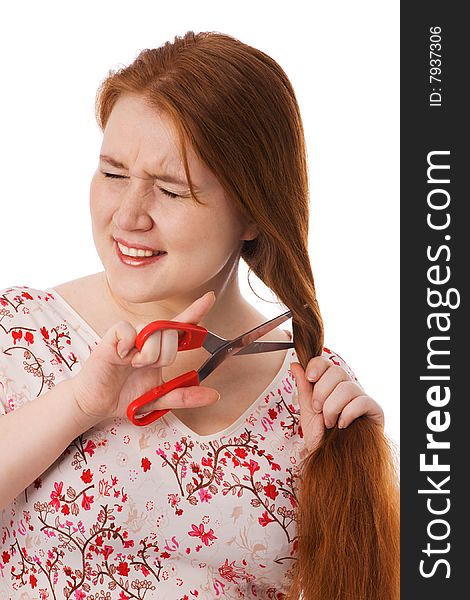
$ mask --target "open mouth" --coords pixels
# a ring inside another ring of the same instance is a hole
[[[167,253],[166,251],[158,251],[154,252],[148,251],[139,251],[137,252],[133,251],[129,254],[122,252],[120,245],[115,241],[115,246],[117,255],[121,262],[127,265],[134,266],[145,265],[150,264],[159,260],[163,258]]]

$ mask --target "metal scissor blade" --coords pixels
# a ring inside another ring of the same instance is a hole
[[[292,341],[259,341],[252,343],[238,351],[233,353],[234,356],[242,355],[246,355],[260,353],[276,351],[296,347]]]
[[[208,331],[205,339],[202,346],[211,354],[213,354],[220,348],[230,340],[228,340],[217,335],[209,331]]]
[[[291,317],[291,310],[286,312],[260,325],[232,340],[228,340],[202,365],[198,371],[199,382],[204,379],[229,356],[235,352],[251,344],[251,343],[277,327],[277,326]]]
[[[274,329],[280,324],[289,319],[292,315],[290,310],[258,326],[236,338],[231,343],[232,351],[234,352],[239,349],[244,348],[249,345],[254,341],[258,339]]]

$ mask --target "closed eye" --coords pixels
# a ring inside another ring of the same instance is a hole
[[[121,179],[126,178],[125,176],[114,174],[103,172],[103,175],[108,178]],[[178,197],[178,194],[173,193],[163,188],[159,188],[161,192],[168,196],[169,197],[174,198]]]

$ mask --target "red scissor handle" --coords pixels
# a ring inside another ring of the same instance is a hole
[[[146,339],[156,331],[164,329],[175,329],[185,332],[178,344],[178,351],[193,349],[201,347],[209,331],[203,327],[194,324],[179,322],[168,320],[157,320],[148,324],[140,331],[136,337],[135,345],[140,352],[146,340]]]
[[[169,411],[169,409],[155,410],[143,416],[137,416],[136,413],[138,409],[146,404],[154,401],[176,388],[181,387],[187,387],[199,385],[199,379],[197,371],[193,370],[181,375],[150,390],[139,397],[130,403],[127,409],[127,416],[132,423],[139,426],[147,425],[161,417]],[[179,340],[178,347],[178,351],[193,349],[201,347],[208,333],[207,329],[193,324],[187,323],[177,322],[169,320],[158,320],[150,323],[143,328],[136,337],[135,346],[141,351],[146,339],[154,332],[161,329],[177,329],[184,332],[183,337]]]

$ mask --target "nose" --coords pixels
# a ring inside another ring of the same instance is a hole
[[[152,187],[147,184],[144,185],[140,182],[134,182],[130,181],[125,190],[123,190],[120,196],[120,203],[113,216],[113,222],[118,230],[126,231],[138,229],[147,230],[152,227],[153,220],[147,209],[150,201],[153,197],[153,192]]]

